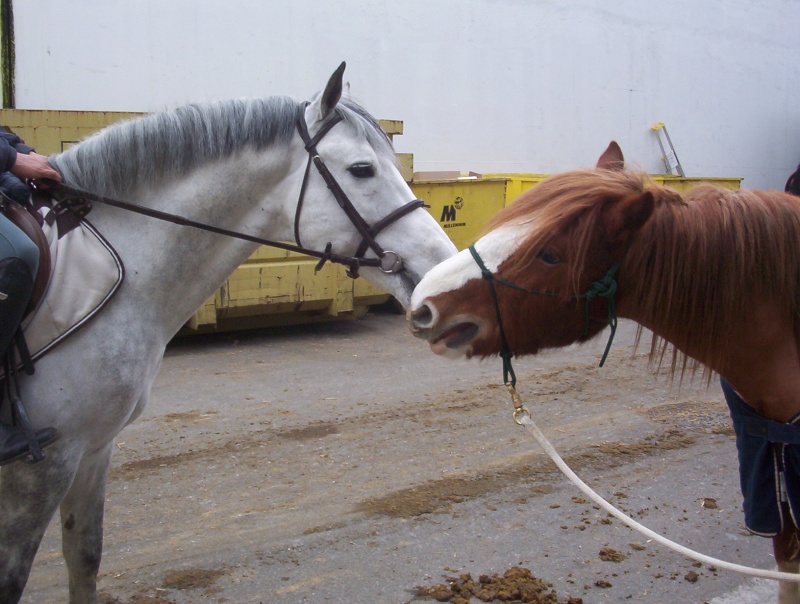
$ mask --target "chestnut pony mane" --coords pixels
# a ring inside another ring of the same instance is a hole
[[[566,234],[569,281],[574,289],[565,295],[577,294],[583,277],[590,281],[602,276],[609,267],[593,266],[587,254],[597,220],[606,201],[643,193],[646,189],[654,194],[654,213],[632,240],[619,271],[620,288],[636,302],[639,321],[670,334],[673,345],[683,348],[690,344],[697,357],[690,360],[673,348],[671,354],[671,374],[696,371],[702,364],[721,365],[735,343],[737,332],[759,304],[768,301],[794,328],[796,341],[800,333],[800,199],[777,191],[733,191],[710,185],[700,185],[682,195],[671,189],[652,183],[644,173],[600,169],[568,172],[548,178],[525,193],[490,222],[488,231],[506,225],[531,224],[531,233],[503,266],[503,278],[523,283],[537,252],[557,236]],[[669,344],[654,336],[651,348],[651,361],[662,364]]]

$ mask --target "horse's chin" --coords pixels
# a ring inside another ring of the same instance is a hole
[[[480,326],[473,322],[468,321],[457,323],[441,331],[429,338],[429,344],[432,351],[436,354],[443,357],[453,359],[472,356],[472,343],[478,336],[480,332]]]
[[[405,271],[401,271],[396,275],[397,281],[397,287],[398,293],[395,294],[395,297],[400,303],[404,309],[409,307],[411,296],[417,284],[411,276]]]
[[[400,304],[405,310],[409,307],[411,296],[416,284],[413,278],[405,271],[401,271],[397,273],[391,274],[382,273],[376,269],[372,268],[362,268],[360,272],[362,276],[374,285],[390,293]]]

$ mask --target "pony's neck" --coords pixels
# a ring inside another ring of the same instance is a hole
[[[672,200],[659,202],[653,218],[634,240],[620,268],[617,304],[618,315],[635,321],[655,334],[651,350],[651,360],[671,362],[673,374],[695,369],[701,365],[727,378],[747,402],[764,416],[786,422],[800,412],[800,357],[792,318],[781,304],[768,295],[759,295],[758,275],[753,275],[749,283],[736,285],[722,267],[722,258],[727,257],[726,268],[736,267],[738,253],[714,240],[726,238],[724,231],[717,227],[715,236],[697,230],[716,222],[709,218],[717,202],[704,204],[704,199],[694,199],[687,203],[674,203],[674,193],[669,192]],[[674,354],[665,348],[667,342],[682,354]]]

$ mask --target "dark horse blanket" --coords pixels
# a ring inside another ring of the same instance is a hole
[[[780,501],[788,501],[792,523],[797,527],[800,519],[800,414],[788,423],[781,423],[763,418],[741,399],[728,381],[721,379],[722,389],[731,414],[736,435],[741,488],[744,499],[745,524],[751,532],[764,536],[774,536],[780,532],[786,521]]]

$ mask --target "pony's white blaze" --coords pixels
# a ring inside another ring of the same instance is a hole
[[[441,294],[460,289],[470,280],[482,278],[480,269],[467,248],[431,269],[417,286],[412,296],[410,306],[411,311],[421,308],[427,300]],[[530,232],[530,224],[501,227],[489,233],[477,241],[474,246],[489,270],[495,273],[504,261],[515,252],[523,240]]]

